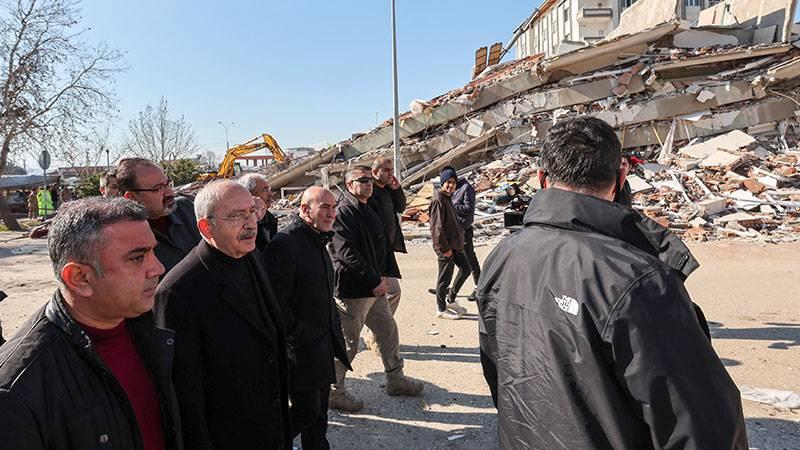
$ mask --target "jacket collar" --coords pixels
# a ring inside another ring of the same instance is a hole
[[[241,292],[238,287],[230,283],[225,275],[229,269],[222,261],[226,258],[230,258],[208,244],[205,240],[201,240],[195,250],[201,262],[210,274],[216,284],[221,286],[221,299],[250,325],[270,340],[273,340],[273,324],[268,322],[270,318],[265,316],[263,321],[256,319],[263,314],[253,308],[251,302],[242,301]],[[258,278],[257,280],[265,291],[269,289],[259,274],[253,274]],[[241,258],[253,258],[254,263],[258,263],[251,253]],[[264,295],[271,295],[267,291]]]
[[[298,214],[294,214],[291,219],[285,230],[287,234],[295,229],[300,231],[310,238],[310,239],[317,247],[324,247],[332,238],[335,232],[322,232],[314,229],[300,218]]]
[[[524,217],[525,226],[542,225],[577,231],[598,233],[624,241],[647,253],[656,257],[665,264],[681,273],[684,279],[700,266],[684,243],[667,229],[630,208],[600,199],[596,197],[555,188],[548,188],[536,193]]]
[[[91,350],[91,340],[78,323],[73,318],[69,313],[61,292],[57,289],[53,295],[45,310],[45,315],[48,320],[70,337],[78,346],[87,351]]]

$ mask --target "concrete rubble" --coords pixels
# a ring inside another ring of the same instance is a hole
[[[517,183],[526,195],[535,195],[538,152],[550,126],[559,119],[587,114],[603,119],[616,129],[625,152],[635,152],[648,162],[630,176],[635,208],[687,239],[755,238],[774,242],[798,239],[800,230],[800,37],[791,33],[796,0],[726,0],[702,12],[699,21],[691,26],[677,19],[681,0],[640,0],[622,15],[620,27],[602,42],[545,60],[540,55],[486,67],[471,83],[428,101],[414,100],[410,111],[400,116],[402,179],[410,201],[403,218],[410,234],[424,236],[428,205],[440,168],[450,164],[471,181],[478,192],[477,228],[490,235],[502,233],[502,207],[494,202],[511,185]],[[312,184],[341,185],[343,172],[353,164],[370,164],[375,157],[393,155],[391,119],[377,127],[295,162],[280,172],[269,173],[273,188],[306,186]]]

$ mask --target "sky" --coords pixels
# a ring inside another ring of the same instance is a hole
[[[118,118],[112,126],[111,145],[120,143],[130,120],[149,103],[156,105],[162,95],[168,100],[171,114],[184,117],[194,128],[201,151],[225,152],[225,130],[218,122],[228,123],[230,145],[241,143],[265,132],[272,134],[284,148],[333,144],[357,132],[364,132],[392,116],[391,27],[391,4],[390,0],[188,1],[140,0],[134,1],[84,0],[82,4],[82,25],[90,28],[87,38],[94,42],[104,41],[123,52],[127,70],[116,77],[114,88],[118,101]],[[398,0],[397,13],[400,112],[407,111],[413,98],[429,99],[469,82],[476,48],[509,40],[517,26],[530,15],[539,1],[509,0],[479,1],[449,0]]]
[[[228,124],[230,146],[242,143],[264,132],[271,133],[284,148],[304,146],[320,147],[347,139],[352,133],[365,132],[392,116],[391,29],[391,0],[260,0],[197,1],[175,0],[83,0],[81,25],[90,28],[86,37],[93,42],[103,41],[123,52],[127,70],[116,77],[114,88],[118,101],[117,119],[111,126],[111,145],[119,146],[129,121],[149,103],[155,105],[164,95],[174,116],[183,116],[196,133],[201,154],[210,151],[223,155],[226,144],[225,129],[218,122]],[[476,48],[510,40],[515,28],[529,16],[542,0],[397,0],[397,15],[400,112],[408,111],[411,100],[432,98],[469,82]],[[513,49],[503,61],[513,58]]]

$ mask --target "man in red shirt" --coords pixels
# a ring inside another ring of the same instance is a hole
[[[93,197],[65,204],[54,219],[48,235],[48,248],[59,287],[49,301],[0,350],[0,449],[82,449],[95,448],[149,450],[182,449],[177,407],[171,377],[174,333],[157,327],[151,314],[157,282],[165,270],[154,254],[156,242],[147,221],[148,214],[145,208],[129,200]]]

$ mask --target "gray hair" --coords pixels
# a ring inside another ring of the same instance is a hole
[[[237,188],[247,188],[236,181],[228,180],[215,180],[203,187],[196,196],[194,202],[194,210],[197,219],[213,217],[215,208],[222,202],[223,193],[226,189],[234,186]]]
[[[60,208],[51,225],[48,234],[48,249],[56,279],[63,285],[64,281],[60,273],[69,261],[90,265],[101,278],[104,274],[100,261],[99,251],[103,243],[103,231],[107,226],[122,222],[139,221],[147,221],[148,213],[145,207],[133,201],[121,197],[113,198],[90,197],[66,203]]]
[[[258,180],[262,180],[269,185],[268,179],[265,175],[257,173],[250,173],[242,176],[238,178],[237,182],[244,187],[251,193],[256,188],[256,184]]]

